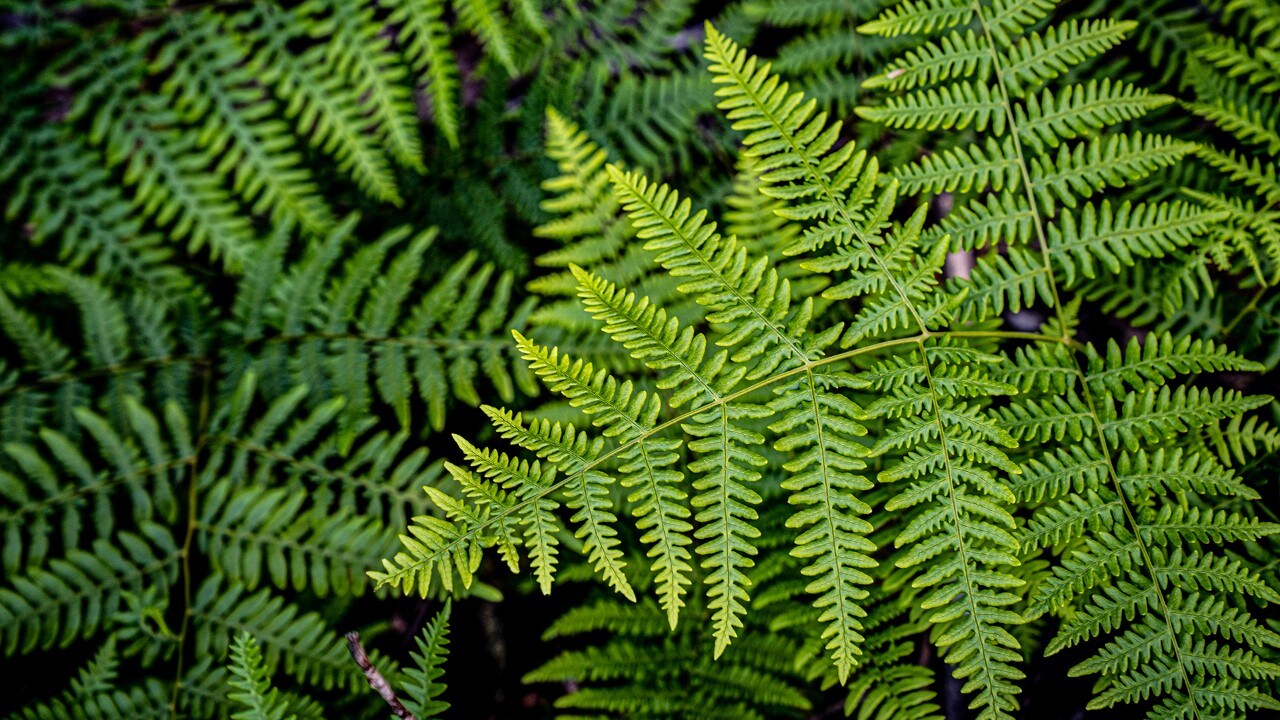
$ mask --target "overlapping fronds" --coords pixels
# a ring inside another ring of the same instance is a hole
[[[582,641],[606,632],[605,640],[563,651],[526,675],[525,683],[576,682],[577,690],[556,700],[563,717],[586,712],[607,717],[648,716],[652,717],[767,718],[781,712],[810,710],[812,699],[803,691],[793,659],[800,648],[794,633],[770,634],[762,624],[764,612],[746,619],[751,632],[715,661],[699,651],[700,627],[709,614],[702,599],[693,596],[683,612],[690,617],[673,633],[660,606],[647,597],[632,605],[615,597],[598,597],[556,619],[545,637]],[[632,576],[642,591],[654,580],[640,568]]]
[[[442,683],[450,612],[476,609],[441,597],[551,591],[558,582],[600,580],[546,632],[561,653],[532,673],[565,717],[797,717],[843,710],[848,717],[1001,720],[1046,714],[1042,679],[1061,667],[1094,684],[1071,702],[1133,717],[1242,720],[1278,711],[1276,525],[1266,488],[1280,444],[1267,372],[1280,361],[1279,15],[1272,0],[1059,3],[1055,0],[660,0],[452,0],[210,4],[22,2],[6,10],[0,44],[16,56],[0,73],[0,186],[9,193],[0,239],[0,645],[14,666],[102,649],[64,692],[33,699],[14,718],[296,718],[447,713]],[[360,630],[373,648],[385,630],[419,638],[405,668],[340,637],[392,589],[431,597]],[[524,570],[528,581],[490,583],[494,574]]]
[[[658,388],[671,391],[665,403],[604,370],[519,337],[519,344],[538,375],[604,431],[595,440],[561,424],[511,425],[510,414],[492,413],[504,437],[538,454],[540,465],[517,464],[502,454],[461,445],[478,471],[493,457],[517,474],[489,473],[494,489],[480,493],[475,472],[457,473],[471,502],[436,495],[454,521],[429,520],[411,526],[405,550],[374,577],[406,589],[425,589],[436,575],[472,574],[481,548],[495,545],[511,561],[517,545],[500,529],[529,515],[546,498],[595,472],[603,483],[637,472],[632,501],[650,549],[660,604],[673,624],[689,574],[688,531],[701,563],[717,656],[738,636],[750,596],[748,571],[755,566],[760,470],[768,461],[755,449],[771,433],[775,450],[788,455],[782,487],[797,510],[789,522],[824,627],[823,642],[843,680],[862,655],[861,618],[876,547],[864,537],[873,529],[862,517],[871,510],[858,496],[874,485],[863,471],[875,455],[901,457],[902,466],[880,474],[887,481],[926,475],[930,488],[903,492],[900,509],[920,507],[917,528],[946,528],[956,547],[978,546],[958,562],[985,587],[1018,582],[984,567],[1004,565],[1013,556],[978,547],[1008,542],[1009,534],[987,518],[1012,525],[1000,504],[1011,499],[992,471],[1017,470],[992,443],[1011,442],[968,396],[1004,385],[986,383],[959,368],[975,351],[930,343],[904,355],[923,358],[909,373],[851,374],[838,365],[845,357],[925,339],[902,334],[940,327],[956,302],[932,278],[943,256],[915,257],[922,213],[896,232],[887,222],[894,194],[877,192],[875,165],[849,145],[827,156],[840,127],[831,125],[714,29],[708,29],[708,53],[724,110],[746,137],[764,193],[786,202],[784,216],[810,225],[787,253],[826,252],[806,261],[806,268],[853,275],[825,292],[827,299],[862,297],[864,308],[852,321],[811,330],[816,298],[793,302],[790,281],[717,227],[670,187],[612,168],[614,191],[654,258],[705,311],[716,340],[685,326],[660,306],[587,271],[574,269],[585,309],[604,323],[604,332],[659,375]],[[958,608],[934,617],[950,629],[951,657],[982,659],[965,671],[992,696],[986,702],[1004,708],[1016,670],[1004,669],[1017,643],[997,626],[1016,621],[1003,594],[957,585],[950,572],[935,574],[935,605]],[[594,565],[620,593],[630,593],[603,542],[590,540],[592,523],[614,523],[606,504],[574,517]],[[869,419],[895,425],[913,405],[931,422],[898,430],[901,442],[872,447],[859,440]],[[682,442],[675,427],[682,429],[693,457],[684,473],[669,469]],[[924,398],[905,393],[912,373],[935,375]],[[925,563],[945,547],[934,543],[905,564]],[[866,389],[883,398],[863,407],[848,394]],[[534,568],[545,585],[547,563],[533,553]],[[752,401],[752,393],[771,386],[773,400]],[[915,544],[924,532],[911,529],[898,541]],[[847,353],[831,353],[837,345],[860,347]],[[659,425],[662,412],[678,413]]]
[[[508,328],[522,328],[533,303],[512,301],[512,273],[497,273],[491,264],[481,264],[472,252],[442,272],[426,266],[435,231],[414,233],[408,228],[395,229],[357,251],[345,263],[338,262],[353,245],[354,217],[311,246],[301,260],[286,268],[281,261],[282,246],[262,254],[246,272],[234,307],[236,336],[246,351],[229,354],[225,363],[232,376],[253,369],[260,377],[273,379],[276,394],[290,386],[304,384],[318,397],[343,397],[340,425],[347,448],[377,399],[391,409],[403,428],[412,426],[412,408],[421,402],[431,428],[442,428],[450,397],[475,406],[481,402],[476,380],[485,379],[501,398],[513,399],[518,387],[531,395],[534,389],[531,374],[515,360],[504,339]]]

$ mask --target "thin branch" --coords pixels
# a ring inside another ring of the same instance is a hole
[[[353,630],[345,636],[352,658],[365,675],[370,685],[390,707],[392,714],[403,720],[417,720],[398,698],[388,682],[372,664],[360,641],[359,634]]]

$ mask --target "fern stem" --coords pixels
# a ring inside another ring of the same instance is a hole
[[[1250,300],[1228,324],[1223,328],[1221,333],[1224,338],[1230,336],[1237,325],[1246,317],[1257,309],[1259,303],[1273,288],[1264,283],[1260,285],[1257,291],[1251,296]]]
[[[52,385],[59,385],[97,378],[117,376],[148,369],[188,363],[197,366],[209,366],[214,362],[209,356],[199,355],[188,355],[184,356],[168,356],[142,359],[133,362],[104,365],[75,372],[65,372],[48,375],[23,383],[0,388],[0,398]]]
[[[451,349],[490,348],[506,349],[509,345],[504,339],[494,338],[470,339],[430,337],[404,337],[370,334],[314,332],[276,335],[265,337],[243,339],[236,349],[251,350],[264,345],[302,343],[316,341],[350,341],[370,345],[383,345],[413,347],[434,347]],[[0,388],[0,398],[52,385],[59,385],[103,377],[112,377],[154,368],[185,364],[206,367],[216,364],[217,355],[212,354],[153,357],[140,359],[132,362],[103,365],[76,372],[65,372],[45,376],[23,383]]]
[[[328,480],[334,480],[360,486],[371,494],[380,494],[387,497],[398,498],[406,504],[411,504],[413,500],[406,494],[398,495],[384,483],[365,478],[345,472],[331,470],[313,462],[304,461],[292,455],[281,453],[251,442],[246,441],[241,438],[218,434],[210,436],[208,439],[233,445],[255,455],[283,464],[303,470]]]
[[[948,483],[947,497],[951,508],[951,518],[956,527],[955,538],[965,586],[965,601],[969,608],[967,614],[969,620],[973,622],[978,640],[977,651],[981,654],[984,675],[989,678],[994,678],[984,636],[981,630],[980,609],[974,598],[975,589],[970,574],[970,561],[965,547],[961,513],[956,501],[957,492],[952,462],[951,453],[948,449],[946,433],[941,411],[941,406],[928,356],[924,349],[925,336],[921,336],[918,341],[918,347],[928,386]],[[994,684],[986,686],[985,692],[988,696],[988,708],[999,708],[1000,704],[996,701]]]
[[[170,716],[177,717],[178,696],[183,683],[186,643],[191,625],[192,611],[192,575],[190,558],[193,547],[198,515],[199,459],[209,439],[207,431],[212,397],[213,381],[213,366],[206,366],[203,376],[196,433],[197,441],[190,459],[186,525],[184,540],[180,551],[183,598],[183,612],[177,639],[177,650],[175,662],[175,677],[170,699]]]
[[[147,467],[137,471],[118,474],[87,485],[77,486],[34,502],[28,502],[18,506],[11,514],[0,514],[0,525],[14,522],[20,517],[62,505],[69,505],[80,498],[107,491],[131,481],[165,473],[171,470],[189,466],[194,456],[187,456],[179,459]]]

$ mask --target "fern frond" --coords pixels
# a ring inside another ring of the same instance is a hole
[[[147,522],[135,533],[126,532],[95,541],[91,552],[77,548],[69,551],[66,556],[48,561],[44,566],[11,578],[6,587],[0,589],[0,620],[6,654],[29,653],[34,650],[66,645],[101,629],[121,607],[126,593],[137,592],[152,584],[166,585],[174,580],[178,571],[179,547],[164,526]]]
[[[368,8],[359,3],[325,3],[332,13],[325,21],[314,26],[313,33],[325,38],[324,51],[330,73],[346,79],[348,84],[363,99],[378,138],[387,145],[397,163],[419,172],[425,172],[417,116],[410,89],[403,82],[409,71],[390,50],[390,38],[384,34],[382,25]]]
[[[191,609],[194,646],[199,653],[217,659],[225,658],[232,649],[232,634],[249,633],[261,647],[262,666],[273,672],[277,667],[303,683],[322,688],[342,687],[354,690],[364,678],[351,670],[349,658],[337,635],[329,631],[325,623],[317,612],[301,613],[295,605],[285,603],[284,599],[265,590],[249,593],[241,587],[227,583],[219,576],[213,575],[195,590]]]
[[[452,604],[448,599],[443,607],[423,630],[421,637],[416,638],[417,652],[412,654],[413,665],[404,671],[406,678],[405,688],[409,701],[409,708],[418,719],[432,718],[449,709],[450,704],[438,698],[446,687],[439,680],[444,674],[443,664],[448,654],[450,617]]]
[[[485,44],[486,48],[495,55],[510,75],[516,75],[518,71],[515,57],[505,25],[505,18],[501,17],[499,8],[496,0],[457,0],[454,8],[462,24],[476,33]]]
[[[236,677],[228,683],[235,691],[228,696],[246,708],[232,715],[235,720],[292,720],[296,716],[289,713],[289,704],[271,684],[268,670],[265,666],[260,648],[250,632],[242,632],[237,635],[231,650],[230,671]]]
[[[447,141],[456,148],[459,143],[459,100],[457,96],[459,82],[457,62],[451,48],[448,28],[442,18],[444,11],[444,0],[429,0],[425,2],[398,1],[393,3],[389,21],[400,25],[402,34],[401,43],[415,69],[426,77],[424,84],[430,93],[435,121]]]
[[[209,12],[189,16],[190,27],[182,28],[174,40],[165,44],[153,64],[153,72],[168,72],[163,86],[181,117],[199,128],[197,136],[203,148],[222,153],[214,169],[233,178],[233,187],[256,213],[269,213],[275,222],[319,235],[331,223],[332,213],[318,194],[316,185],[297,153],[283,150],[292,145],[283,123],[262,120],[276,109],[270,99],[252,85],[254,77],[246,63],[246,51],[234,36],[227,33],[223,20]]]
[[[373,136],[368,133],[359,94],[343,84],[340,78],[329,74],[322,46],[313,46],[300,56],[292,53],[289,44],[305,37],[308,26],[317,21],[308,5],[291,12],[260,3],[244,19],[249,42],[256,37],[264,38],[263,45],[254,55],[250,65],[254,73],[272,85],[288,116],[294,119],[299,131],[316,148],[334,155],[339,169],[350,174],[361,189],[376,199],[399,205],[402,201],[389,161]]]
[[[701,566],[711,571],[706,581],[714,615],[717,657],[727,647],[740,627],[749,580],[742,571],[754,564],[750,557],[758,552],[751,542],[760,532],[750,524],[759,516],[752,507],[760,502],[760,496],[748,486],[761,476],[755,469],[766,461],[748,447],[763,442],[763,437],[745,428],[742,421],[761,414],[753,405],[717,403],[739,383],[746,369],[731,369],[723,375],[727,350],[708,356],[708,338],[686,327],[682,332],[675,318],[668,318],[665,312],[604,280],[582,273],[581,296],[588,311],[604,323],[604,331],[653,369],[668,372],[659,384],[660,389],[679,388],[668,401],[673,408],[691,402],[693,410],[710,403],[710,410],[693,416],[683,429],[695,438],[688,447],[700,456],[688,469],[701,476],[693,482],[692,506],[699,510],[694,519],[704,525],[693,536],[704,541],[695,552],[707,556]],[[647,198],[633,201],[648,209],[666,200],[647,192]]]
[[[310,589],[319,596],[360,594],[364,586],[361,577],[352,575],[352,569],[367,567],[392,549],[379,524],[362,517],[346,513],[303,512],[305,495],[284,489],[234,488],[231,483],[223,482],[208,489],[200,521],[196,524],[197,540],[211,559],[214,571],[253,590],[262,580],[268,580],[277,588]]]
[[[4,567],[7,573],[18,573],[21,569],[41,567],[56,535],[66,549],[82,547],[82,535],[88,533],[95,539],[110,538],[118,522],[111,500],[121,489],[127,494],[134,522],[176,520],[177,504],[173,489],[179,487],[183,466],[192,460],[192,442],[174,404],[167,407],[166,429],[175,436],[171,442],[162,437],[158,421],[134,398],[126,398],[125,405],[130,432],[123,437],[107,420],[84,409],[74,412],[80,429],[99,446],[99,453],[87,456],[68,435],[46,428],[39,433],[40,447],[11,442],[3,447],[13,471],[0,470],[0,493],[9,505],[0,516],[5,529]],[[145,456],[134,444],[145,448]]]
[[[650,568],[670,624],[674,629],[691,574],[688,534],[692,527],[687,520],[691,514],[682,503],[688,496],[680,486],[683,475],[668,468],[677,461],[678,441],[646,436],[653,433],[661,407],[659,396],[635,389],[629,381],[620,383],[605,372],[595,370],[591,364],[560,355],[556,350],[538,346],[517,333],[517,345],[533,371],[555,392],[563,395],[609,437],[629,448],[619,453],[619,473],[622,486],[635,489],[629,499],[633,503],[638,529],[647,531],[640,540],[653,545],[648,554],[655,559]],[[489,417],[519,428],[520,417],[493,410]]]
[[[1191,244],[1215,223],[1225,219],[1224,213],[1181,202],[1131,206],[1127,201],[1114,209],[1109,201],[1104,200],[1100,205],[1086,203],[1079,213],[1063,212],[1059,223],[1048,227],[1048,241],[1055,268],[1062,271],[1065,285],[1074,285],[1078,276],[1093,278],[1097,272],[1096,262],[1116,274],[1124,267],[1135,265],[1135,257],[1160,258]]]
[[[431,427],[442,427],[450,397],[474,406],[480,404],[479,376],[489,381],[501,398],[512,399],[517,388],[533,391],[532,379],[498,337],[504,327],[522,327],[533,304],[512,305],[514,279],[510,272],[495,276],[492,265],[478,266],[475,253],[464,256],[430,284],[423,282],[423,268],[436,235],[434,230],[411,235],[407,228],[395,229],[360,250],[341,268],[334,267],[341,251],[351,242],[351,224],[336,228],[323,243],[316,243],[288,275],[267,255],[240,286],[239,330],[247,347],[264,344],[270,352],[233,356],[233,361],[258,370],[262,377],[275,377],[280,385],[307,385],[318,397],[330,392],[347,400],[340,422],[345,444],[353,441],[358,425],[380,399],[405,427],[410,424],[413,396],[422,398]],[[297,293],[273,290],[278,286],[298,289]],[[332,280],[326,293],[321,291],[326,280]],[[398,249],[392,261],[385,258]]]
[[[859,32],[886,36],[911,35],[936,32],[969,22],[973,13],[971,4],[965,0],[906,0],[890,8],[885,9],[877,19],[859,26]]]

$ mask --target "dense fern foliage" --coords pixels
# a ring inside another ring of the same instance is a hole
[[[19,2],[4,10],[0,183],[8,198],[0,236],[0,639],[7,677],[24,677],[0,710],[12,718],[613,717],[692,718],[1262,718],[1280,711],[1280,648],[1275,374],[1280,354],[1280,6],[1271,0],[1074,2],[1051,0],[655,0],[159,3]]]

